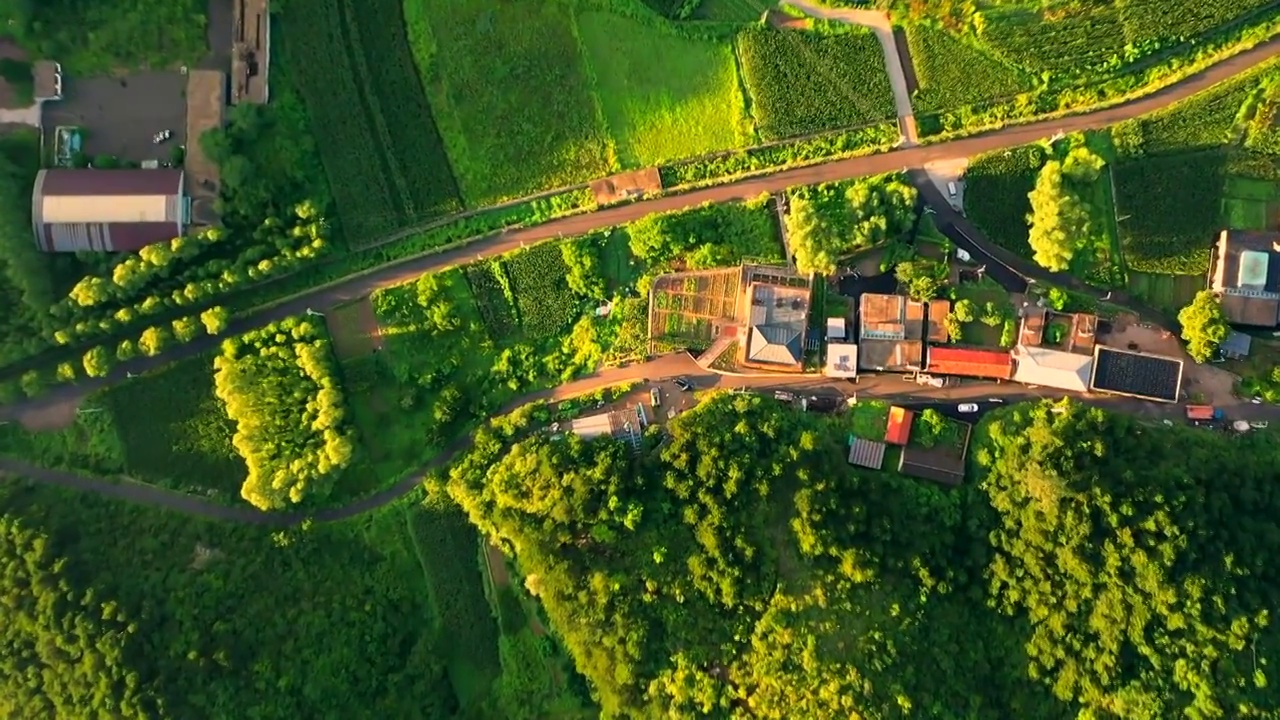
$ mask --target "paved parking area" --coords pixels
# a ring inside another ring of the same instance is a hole
[[[68,76],[64,78],[64,100],[46,103],[43,110],[46,142],[52,143],[55,128],[60,125],[73,125],[85,128],[84,152],[91,156],[104,154],[139,162],[150,159],[167,160],[173,146],[185,144],[186,99],[184,95],[187,77],[175,71],[146,71],[118,78],[112,77],[83,78]],[[159,146],[152,143],[153,134],[165,129],[172,130],[172,139]]]

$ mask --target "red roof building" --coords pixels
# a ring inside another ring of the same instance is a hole
[[[113,170],[56,168],[40,170],[35,181],[32,199],[32,220],[37,246],[45,252],[69,252],[82,251],[119,252],[134,251],[151,244],[168,241],[183,234],[189,212],[189,204],[184,192],[184,174],[181,170],[159,169],[125,169]]]
[[[1010,352],[942,347],[929,347],[927,371],[934,374],[951,375],[1007,380],[1013,376],[1013,361]]]
[[[913,412],[897,406],[890,407],[885,443],[894,445],[903,446],[907,445],[914,416]]]

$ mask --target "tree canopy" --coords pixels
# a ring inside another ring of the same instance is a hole
[[[1212,358],[1219,346],[1226,339],[1230,329],[1220,301],[1212,291],[1203,290],[1198,292],[1192,302],[1178,313],[1178,321],[1181,326],[1181,337],[1188,342],[1187,351],[1196,362],[1203,363]]]
[[[791,193],[790,209],[787,218],[788,240],[798,271],[833,275],[840,259],[852,253],[898,237],[909,230],[913,224],[917,190],[903,180],[891,175],[842,183],[826,184],[795,189]]]

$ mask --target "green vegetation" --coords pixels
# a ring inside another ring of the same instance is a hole
[[[6,364],[47,347],[45,328],[51,319],[47,312],[57,298],[54,283],[52,259],[37,248],[31,237],[31,208],[30,191],[39,167],[39,134],[33,130],[16,132],[0,138],[0,303],[6,310],[0,318],[0,363]]]
[[[766,140],[776,140],[871,124],[895,117],[894,101],[880,46],[871,30],[833,24],[818,32],[795,32],[757,26],[746,31],[739,38],[743,77],[752,99],[752,109],[760,136]],[[849,68],[858,68],[858,72],[851,74]]]
[[[854,252],[896,239],[912,227],[917,191],[898,176],[882,176],[853,181],[798,188],[791,191],[791,201],[787,221],[789,244],[799,271],[805,273],[834,274],[840,259]]]
[[[1192,154],[1147,157],[1137,161],[1119,163],[1114,170],[1117,208],[1125,218],[1120,224],[1122,246],[1126,263],[1133,269],[1164,273],[1204,273],[1208,271],[1209,243],[1222,228],[1220,214],[1221,194],[1225,173],[1225,156],[1219,149]]]
[[[913,109],[920,114],[1007,99],[1034,90],[1038,84],[1032,76],[1007,62],[994,57],[974,43],[944,30],[922,25],[912,25],[907,30],[910,55],[918,77],[919,88],[913,98]]]
[[[609,12],[584,12],[577,17],[578,32],[602,108],[605,124],[614,140],[619,162],[623,167],[646,167],[752,144],[753,135],[738,77],[731,42],[686,37],[667,27],[639,23]]]
[[[0,665],[0,715],[29,718],[93,717],[173,719],[451,717],[458,708],[436,649],[452,646],[455,636],[441,635],[405,521],[419,509],[407,502],[344,523],[281,531],[223,524],[94,496],[9,482],[0,487],[0,546],[6,575]],[[424,554],[423,564],[444,560],[431,550]]]
[[[505,264],[522,329],[528,337],[538,339],[556,336],[572,323],[580,313],[585,292],[566,292],[565,282],[569,272],[561,247],[551,243],[543,244],[512,254]],[[588,271],[579,274],[580,279],[598,277]]]
[[[0,58],[0,76],[13,94],[12,104],[16,107],[28,107],[34,103],[34,79],[31,63],[10,58]]]
[[[232,443],[249,468],[240,494],[255,507],[266,510],[279,509],[328,495],[338,474],[350,463],[356,448],[327,335],[321,323],[310,318],[285,320],[223,342],[220,356],[213,361],[215,394],[225,403],[227,414],[238,426]]]
[[[1117,58],[1124,58],[1126,39],[1120,25],[1119,11],[1105,7],[1091,7],[1086,11],[1067,12],[1052,18],[1020,8],[1011,8],[982,13],[980,23],[982,40],[995,49],[1011,62],[1032,72],[1047,72],[1075,75],[1104,70],[1117,64]]]
[[[179,65],[196,65],[208,52],[206,34],[206,4],[200,0],[152,0],[126,5],[105,4],[75,0],[5,0],[0,6],[0,16],[7,20],[6,32],[36,56],[56,59],[66,71],[79,75],[104,74],[124,68],[167,68]]]
[[[1031,213],[1029,196],[1036,184],[1037,174],[1046,161],[1046,153],[1041,145],[1029,145],[979,156],[972,161],[965,173],[965,210],[968,218],[978,226],[991,241],[1021,256],[1031,257],[1027,218]]]
[[[1219,300],[1211,290],[1203,290],[1198,292],[1193,301],[1179,312],[1177,317],[1181,330],[1181,337],[1186,340],[1188,353],[1196,362],[1203,363],[1213,358],[1219,346],[1231,331]]]
[[[405,17],[409,40],[465,199],[469,206],[485,206],[504,199],[532,194],[549,188],[562,187],[605,176],[614,168],[613,150],[600,125],[578,39],[574,35],[573,7],[567,2],[501,3],[496,0],[468,0],[459,3],[440,0],[405,0]]]
[[[1128,283],[1127,290],[1131,296],[1148,305],[1156,308],[1171,316],[1176,315],[1178,310],[1190,303],[1198,291],[1204,288],[1206,280],[1203,274],[1190,275],[1180,274],[1149,273],[1130,271],[1128,275]]]
[[[1088,189],[1099,179],[1104,163],[1103,159],[1084,146],[1073,148],[1063,161],[1050,160],[1040,169],[1035,186],[1029,196],[1030,208],[1028,241],[1036,262],[1051,271],[1062,271],[1071,267],[1077,252],[1088,247],[1092,240],[1095,218],[1087,196]]]
[[[447,156],[402,29],[405,19],[399,0],[322,0],[286,6],[284,55],[295,75],[309,113],[346,238],[353,246],[369,243],[396,230],[460,210],[461,202]]]
[[[1151,720],[1185,715],[1264,717],[1278,709],[1267,685],[1278,638],[1266,614],[1277,598],[1269,556],[1280,544],[1267,519],[1280,507],[1268,484],[1277,453],[1272,440],[1149,426],[1074,404],[1011,408],[987,424],[974,455],[986,479],[949,491],[890,473],[851,468],[843,461],[854,418],[799,415],[759,396],[718,394],[671,422],[663,448],[633,463],[620,442],[523,438],[508,425],[479,432],[477,446],[452,469],[446,488],[483,532],[519,549],[517,560],[578,667],[593,683],[605,715],[728,718],[743,703],[759,718],[891,716],[910,708],[941,708],[975,717],[1064,718],[1124,706],[1124,717]],[[934,443],[950,442],[959,425],[943,420]],[[1192,547],[1179,539],[1194,528],[1201,540]],[[1214,484],[1226,461],[1233,482]],[[1186,669],[1177,675],[1156,670],[1172,664]],[[981,673],[944,670],[981,667]]]

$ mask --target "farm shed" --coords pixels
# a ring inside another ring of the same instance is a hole
[[[1164,402],[1177,402],[1180,396],[1183,367],[1183,361],[1179,359],[1124,350],[1099,345],[1095,349],[1091,386],[1094,390]]]
[[[1210,289],[1219,295],[1226,318],[1233,324],[1266,327],[1276,327],[1280,313],[1280,233],[1236,230],[1225,230],[1221,234],[1211,253],[1208,281]]]
[[[877,470],[881,470],[886,450],[885,443],[859,438],[854,438],[850,447],[848,459],[849,464]]]
[[[639,414],[643,410],[638,406],[575,419],[571,421],[569,430],[585,440],[589,440],[607,435],[620,440],[629,441],[634,447],[638,445],[645,423]]]
[[[951,311],[951,302],[943,299],[936,299],[928,302],[928,317],[927,340],[931,343],[947,343],[950,339],[944,321]]]
[[[119,252],[134,251],[151,244],[168,241],[182,235],[188,219],[189,202],[184,193],[184,171],[163,169],[133,170],[59,169],[41,169],[36,177],[32,197],[32,222],[37,246],[45,252],[71,252],[82,251]]]
[[[824,375],[829,377],[846,378],[852,378],[857,376],[858,345],[848,343],[830,343],[827,347],[826,361],[824,367]]]
[[[914,418],[914,412],[894,405],[890,410],[887,425],[885,443],[905,446],[909,439],[911,428]]]
[[[826,322],[826,336],[828,341],[842,341],[847,339],[847,323],[845,318],[828,318]]]
[[[1017,346],[1014,351],[1013,356],[1017,364],[1012,379],[1017,382],[1029,385],[1049,387],[1058,389],[1081,392],[1088,392],[1094,358],[1091,356],[1065,352],[1042,347]]]
[[[1019,345],[1027,347],[1036,347],[1042,344],[1047,311],[1043,307],[1031,306],[1023,309],[1019,340]]]
[[[934,374],[951,375],[1007,380],[1013,376],[1013,361],[1009,352],[943,347],[930,347],[928,354],[927,371]]]
[[[1248,356],[1251,349],[1251,336],[1237,331],[1231,331],[1226,338],[1221,344],[1219,348],[1223,357],[1230,359],[1242,359]]]

